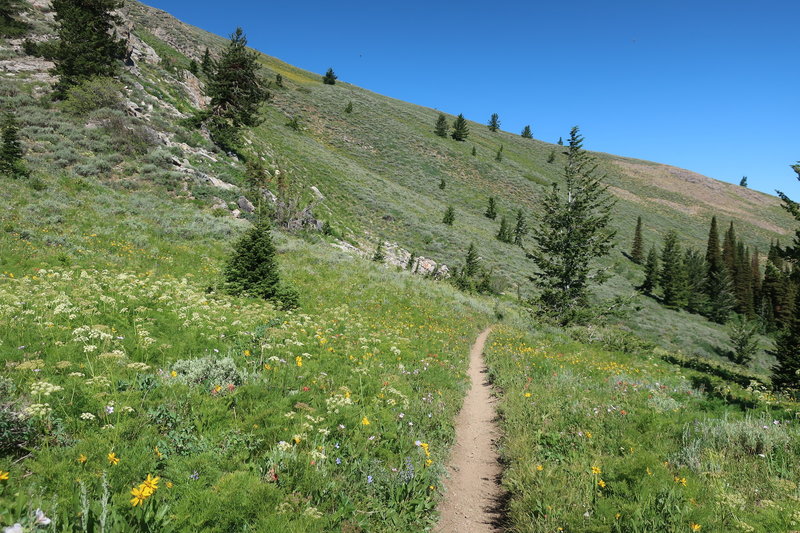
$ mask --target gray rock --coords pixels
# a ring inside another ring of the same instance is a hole
[[[256,207],[244,196],[240,196],[237,201],[238,207],[243,211],[249,213],[253,213]]]

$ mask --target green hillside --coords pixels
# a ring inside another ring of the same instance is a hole
[[[19,120],[29,178],[0,179],[0,504],[0,528],[41,506],[63,531],[421,531],[433,526],[456,413],[464,396],[468,348],[481,328],[501,321],[487,352],[492,377],[506,394],[502,401],[509,516],[519,531],[683,531],[702,523],[708,532],[793,526],[797,509],[795,404],[767,393],[771,339],[760,337],[760,350],[749,368],[727,364],[728,330],[698,315],[667,309],[636,291],[644,272],[627,258],[637,217],[643,218],[646,249],[676,229],[685,244],[704,250],[710,219],[715,214],[723,230],[733,220],[739,238],[763,254],[777,237],[787,242],[794,224],[777,198],[666,165],[595,153],[617,203],[613,218],[619,246],[604,261],[613,277],[596,291],[599,298],[630,297],[627,315],[610,324],[561,330],[535,323],[519,300],[534,294],[525,249],[495,239],[500,222],[483,216],[490,195],[510,221],[521,208],[530,221],[551,184],[563,182],[564,147],[508,132],[491,132],[478,116],[465,143],[433,134],[438,111],[369,92],[340,80],[335,85],[264,54],[259,57],[272,94],[260,126],[245,131],[241,158],[222,151],[186,119],[204,106],[203,79],[188,72],[191,59],[199,63],[206,48],[216,57],[228,41],[182,23],[162,11],[129,1],[121,13],[129,59],[117,82],[101,81],[85,96],[89,109],[51,99],[52,63],[29,54],[23,38],[0,38],[0,98]],[[300,309],[282,312],[266,302],[226,295],[220,289],[221,269],[234,241],[254,220],[244,158],[264,162],[273,192],[284,186],[325,230],[274,231],[281,273],[300,291]],[[451,268],[460,266],[471,242],[495,277],[498,297],[465,294],[446,282],[402,270],[410,252]],[[35,0],[24,17],[32,27],[26,38],[42,43],[55,35],[49,3]],[[131,491],[151,473],[162,480],[146,506],[131,505]],[[607,403],[632,414],[626,419],[593,419],[586,413]],[[756,474],[727,475],[742,458],[759,477],[761,495],[743,494]],[[555,491],[543,488],[538,472],[563,491],[582,483],[557,513]],[[598,494],[588,467],[601,462],[612,490]],[[691,426],[698,420],[725,433],[717,441]],[[386,243],[386,265],[368,261],[380,241]],[[549,400],[530,408],[532,379]],[[624,500],[642,487],[639,516]],[[659,464],[658,480],[632,481]],[[449,205],[456,211],[452,227],[441,222]],[[688,478],[692,490],[681,492],[672,479]],[[590,443],[579,439],[588,428],[602,436]],[[588,504],[594,529],[580,529]],[[779,423],[763,438],[759,428],[772,419]],[[630,396],[613,383],[633,383]],[[735,509],[758,506],[734,520]],[[628,454],[650,447],[627,465]],[[694,455],[680,451],[689,438]]]

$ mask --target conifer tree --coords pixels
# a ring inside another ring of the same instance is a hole
[[[501,145],[498,150],[496,154],[495,160],[498,162],[502,162],[503,145]]]
[[[20,178],[28,175],[28,171],[24,164],[23,159],[24,152],[19,137],[19,127],[15,117],[12,113],[9,112],[4,115],[2,124],[0,126],[1,145],[0,146],[0,175],[4,175],[13,178]]]
[[[451,136],[454,140],[459,141],[465,141],[469,134],[469,130],[467,122],[463,115],[464,114],[459,114],[456,118],[453,125],[453,130]]]
[[[800,389],[800,291],[795,290],[793,307],[788,317],[786,327],[777,339],[775,354],[777,364],[773,367],[772,382],[777,388],[786,389]],[[796,268],[800,259],[800,228],[796,228],[793,244],[780,251],[781,257],[790,263]],[[782,207],[800,223],[800,204],[792,200],[782,192],[778,191],[778,195],[783,201]],[[797,179],[800,180],[800,162],[790,167],[796,174]]]
[[[642,264],[644,257],[644,246],[642,234],[642,221],[641,216],[637,217],[637,222],[631,250],[631,259],[638,264]]]
[[[352,101],[348,101],[348,103],[345,107],[344,109],[345,113],[352,113],[353,109],[353,105]]]
[[[474,243],[471,243],[468,249],[467,253],[465,257],[465,264],[462,270],[465,276],[469,278],[473,278],[478,274],[479,270],[479,258]]]
[[[723,267],[722,257],[719,242],[719,235],[716,216],[712,216],[707,245],[706,256],[705,256],[708,267],[709,273],[718,273]]]
[[[334,72],[332,68],[329,68],[326,73],[323,77],[323,83],[326,84],[331,85],[335,85],[336,81],[338,78]]]
[[[756,314],[760,314],[762,307],[762,290],[759,253],[758,249],[755,249],[751,259],[751,272],[753,303],[753,309]]]
[[[415,263],[417,259],[416,253],[412,251],[406,264],[405,269],[408,270],[413,271],[414,269]]]
[[[445,212],[442,222],[447,225],[453,225],[455,218],[455,212],[453,207],[452,206],[448,206]]]
[[[686,249],[684,256],[684,269],[686,273],[686,310],[692,313],[703,314],[707,313],[708,303],[708,297],[705,291],[706,287],[707,266],[705,259],[701,253],[693,249]]]
[[[188,68],[189,72],[196,77],[199,73],[199,68],[198,64],[195,59],[191,59],[189,63]]]
[[[525,125],[521,133],[521,137],[529,139],[533,139],[532,131],[530,125]]]
[[[500,226],[496,238],[502,242],[509,243],[512,241],[512,236],[511,229],[505,216],[502,216]]]
[[[563,141],[562,137],[559,137],[558,143],[557,144],[561,146],[563,146]]]
[[[0,36],[7,37],[19,37],[28,31],[30,26],[17,18],[22,11],[26,9],[26,3],[22,0],[0,0]]]
[[[443,137],[447,137],[447,132],[449,128],[445,114],[440,113],[437,120],[434,131],[437,136]]]
[[[522,209],[517,209],[516,220],[515,226],[513,232],[514,239],[513,240],[514,244],[521,247],[523,246],[523,239],[528,232],[528,227],[527,222]]]
[[[276,73],[275,82],[276,86],[280,88],[283,88],[283,79],[282,74],[278,73]]]
[[[120,23],[120,18],[114,12],[123,5],[123,0],[53,0],[52,5],[58,27],[58,41],[55,48],[53,58],[55,66],[52,71],[58,78],[55,88],[57,97],[64,97],[66,90],[82,81],[95,77],[112,77],[118,72],[125,53],[125,46],[122,40],[117,38],[114,31],[115,25]]]
[[[553,163],[555,159],[555,150],[551,150],[550,154],[548,156],[547,162],[549,163]]]
[[[738,315],[729,323],[729,338],[733,348],[730,358],[734,363],[742,365],[748,365],[758,350],[758,325],[748,320],[743,315]]]
[[[721,324],[726,322],[736,304],[733,283],[726,269],[722,268],[721,270],[709,276],[706,281],[708,300],[708,307],[707,314],[708,318],[717,323]]]
[[[478,155],[477,154],[476,148],[473,144],[471,155],[474,156]]]
[[[738,241],[735,254],[735,264],[734,291],[736,296],[737,302],[735,309],[737,313],[750,317],[754,316],[752,285],[753,285],[751,260],[748,251],[742,241]]]
[[[493,220],[497,218],[496,203],[494,197],[489,197],[487,209],[484,215],[488,218]]]
[[[659,267],[658,260],[658,254],[654,246],[650,248],[645,264],[645,278],[642,284],[638,289],[650,297],[657,286],[658,282]]]
[[[663,294],[663,304],[669,308],[675,309],[684,307],[686,303],[687,289],[687,285],[686,272],[684,267],[682,254],[678,240],[677,234],[673,229],[665,235],[661,256],[661,270],[659,274],[659,285],[661,286]]]
[[[238,142],[240,128],[244,126],[254,126],[261,122],[260,105],[270,97],[266,84],[259,74],[260,66],[257,53],[247,51],[247,40],[241,28],[237,28],[231,36],[227,47],[218,61],[214,62],[212,72],[206,87],[206,94],[211,100],[209,110],[209,129],[215,142],[225,149],[234,150]]]
[[[789,284],[788,278],[778,265],[780,260],[773,244],[770,248],[762,286],[762,304],[768,329],[773,331],[782,329],[788,325],[791,306]]]
[[[385,254],[383,244],[384,244],[382,240],[379,240],[375,251],[372,257],[372,261],[382,263],[385,258]]]
[[[488,122],[488,128],[493,132],[499,131],[498,130],[500,126],[499,116],[497,113],[493,113],[490,118]]]
[[[443,176],[440,180],[439,187],[442,191],[443,190],[446,188],[446,182]]]
[[[583,139],[577,127],[572,127],[564,172],[565,182],[564,192],[555,184],[541,202],[537,224],[532,234],[533,246],[529,255],[537,267],[531,278],[542,292],[537,301],[546,313],[565,325],[579,318],[588,301],[590,283],[598,284],[607,279],[606,270],[593,265],[595,260],[607,254],[613,245],[614,231],[609,227],[614,203],[600,177],[595,175],[597,164],[591,156],[583,150]]]
[[[737,240],[733,222],[731,221],[729,228],[725,233],[723,241],[722,252],[722,256],[723,264],[732,278],[735,278],[737,265],[736,252]]]
[[[297,306],[298,295],[293,288],[281,284],[277,263],[275,257],[275,249],[270,233],[271,229],[267,218],[262,216],[257,223],[244,234],[234,245],[233,253],[227,262],[223,271],[224,281],[226,291],[234,295],[246,295],[259,298],[278,301],[283,308],[291,308]]]
[[[202,72],[207,76],[211,76],[214,71],[214,63],[211,57],[209,49],[206,47],[203,55],[201,61],[200,67]]]
[[[740,181],[739,185],[743,187],[748,187],[748,181],[747,176],[743,176]]]

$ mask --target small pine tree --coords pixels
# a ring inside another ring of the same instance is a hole
[[[408,270],[413,271],[417,257],[415,252],[412,251],[407,262],[405,267],[407,271]]]
[[[686,273],[686,281],[687,285],[686,298],[686,310],[692,313],[703,314],[707,313],[708,303],[708,299],[705,290],[707,267],[704,256],[696,250],[692,249],[687,249],[684,255],[684,269]]]
[[[471,278],[475,277],[479,271],[479,258],[474,243],[471,243],[468,249],[467,253],[465,257],[465,264],[462,270],[463,273],[466,277]]]
[[[654,246],[650,248],[645,264],[645,280],[639,288],[646,295],[651,296],[657,286],[659,269],[658,258],[658,254]]]
[[[338,78],[334,72],[332,68],[329,68],[324,76],[322,80],[324,84],[333,85],[335,85],[336,81]]]
[[[434,130],[435,134],[441,137],[446,137],[449,128],[446,117],[443,113],[440,113],[437,119]]]
[[[385,259],[385,254],[382,240],[378,242],[375,252],[372,257],[372,261],[382,263]]]
[[[189,72],[196,77],[199,73],[199,67],[197,62],[193,59],[191,59],[189,64],[188,67]]]
[[[739,184],[741,186],[746,188],[747,186],[748,188],[748,181],[747,176],[743,176],[740,181]]]
[[[659,283],[663,292],[663,302],[666,307],[676,309],[686,305],[687,287],[686,272],[685,270],[677,233],[673,230],[668,232],[665,237],[661,255],[661,270],[659,274]]]
[[[209,49],[205,47],[205,50],[201,60],[201,71],[207,76],[211,76],[214,71],[214,62],[211,56]]]
[[[472,156],[476,156],[477,155],[477,151],[475,146],[473,145],[471,153]]]
[[[797,291],[794,303],[794,309],[789,316],[787,326],[778,336],[775,345],[775,355],[777,363],[772,369],[772,382],[774,387],[785,390],[789,389],[794,390],[800,389],[800,310],[800,291]]]
[[[521,133],[521,137],[529,139],[533,139],[532,131],[530,125],[525,125]]]
[[[729,339],[733,349],[730,358],[734,363],[742,365],[748,365],[752,360],[758,349],[758,325],[748,320],[744,317],[740,315],[736,315],[729,323]]]
[[[0,145],[0,174],[14,178],[20,178],[28,175],[28,171],[24,164],[23,159],[24,152],[19,137],[19,126],[14,115],[10,112],[5,114],[0,130],[0,135],[2,138],[2,145]]]
[[[497,162],[501,162],[503,157],[503,145],[501,145],[498,150],[496,154],[495,159]]]
[[[516,221],[515,226],[513,232],[513,241],[515,245],[522,247],[523,245],[523,239],[528,232],[528,227],[527,222],[522,209],[518,209],[516,216]]]
[[[551,150],[547,160],[547,163],[553,163],[555,159],[555,150]]]
[[[352,101],[348,101],[348,103],[345,107],[344,109],[345,113],[352,113],[353,109],[353,105]]]
[[[505,216],[502,216],[501,219],[500,227],[496,236],[496,238],[502,242],[509,243],[513,241],[513,235],[509,224]]]
[[[563,146],[563,141],[562,137],[559,137],[558,143],[557,144],[561,146]]]
[[[459,141],[465,141],[469,134],[469,130],[467,122],[463,115],[464,114],[459,114],[456,118],[453,125],[453,131],[451,132],[451,136],[454,140]]]
[[[445,212],[442,222],[447,225],[452,226],[455,220],[455,211],[452,206],[448,206]]]
[[[276,75],[275,82],[277,87],[282,88],[283,88],[283,79],[282,74],[278,73]]]
[[[496,204],[494,197],[489,197],[487,209],[484,214],[487,218],[494,220],[497,217]]]
[[[295,290],[281,284],[278,268],[275,256],[275,249],[270,232],[271,228],[267,219],[263,217],[239,239],[234,245],[233,253],[227,262],[223,271],[225,290],[231,294],[236,295],[246,295],[280,302],[281,306],[285,308],[297,307],[297,294]]]
[[[499,116],[497,113],[493,113],[490,118],[488,122],[488,127],[490,131],[495,132],[499,130],[500,124]]]
[[[642,221],[641,216],[637,217],[637,222],[632,246],[631,253],[631,259],[637,264],[642,264],[644,257],[644,246],[642,234]]]
[[[439,187],[442,191],[443,190],[446,188],[446,182],[444,178],[443,177],[440,180]]]

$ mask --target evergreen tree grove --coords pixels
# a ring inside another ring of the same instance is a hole
[[[456,118],[453,125],[453,130],[451,136],[454,140],[459,141],[465,141],[469,134],[469,130],[467,122],[463,115],[464,114],[459,114]]]
[[[583,139],[577,127],[571,129],[566,165],[564,170],[565,186],[563,192],[556,183],[549,193],[544,197],[538,210],[537,224],[532,232],[533,245],[528,255],[534,262],[536,269],[531,277],[541,292],[537,302],[546,313],[564,325],[579,319],[582,309],[588,302],[590,284],[603,282],[608,277],[604,269],[595,267],[592,262],[609,253],[615,233],[610,227],[611,213],[614,203],[600,177],[595,176],[596,164],[593,158],[582,149]]]
[[[674,230],[667,233],[664,239],[661,255],[661,269],[659,275],[659,281],[663,294],[663,304],[668,307],[675,309],[683,307],[686,303],[687,289],[686,271],[684,267],[682,254],[678,240],[677,234]]]
[[[644,246],[642,234],[642,220],[640,215],[637,219],[637,221],[631,252],[631,259],[638,264],[642,264],[644,260]]]
[[[52,72],[57,76],[56,95],[63,98],[67,89],[89,78],[114,76],[118,71],[125,53],[125,44],[115,36],[114,29],[121,19],[113,13],[123,5],[122,0],[53,0],[52,5],[58,27],[58,40],[55,50],[54,58],[55,66]]]
[[[511,243],[513,239],[513,235],[509,224],[506,217],[502,215],[500,225],[496,238],[502,242]]]
[[[645,264],[645,278],[642,284],[639,288],[646,295],[652,295],[658,284],[659,265],[658,262],[658,254],[654,246],[650,248]]]

